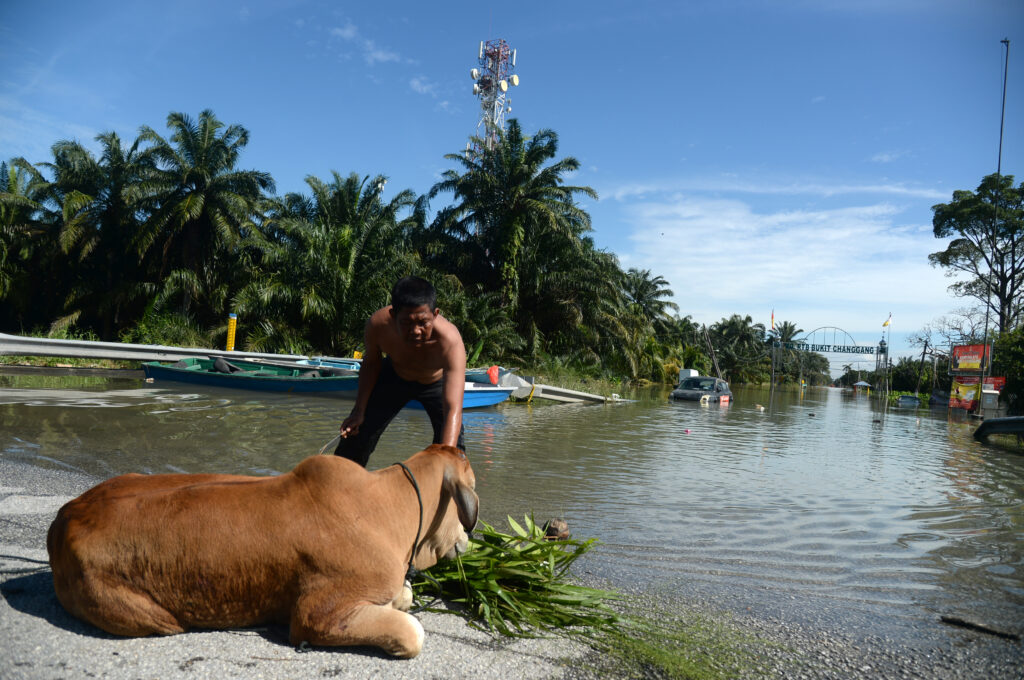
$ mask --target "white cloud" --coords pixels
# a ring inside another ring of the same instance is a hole
[[[60,140],[77,140],[92,151],[98,151],[98,145],[93,141],[99,130],[58,118],[51,115],[23,105],[6,97],[0,97],[0,147],[3,153],[3,161],[20,155],[31,163],[51,160],[50,145]]]
[[[395,62],[401,61],[401,57],[397,52],[384,48],[378,47],[373,40],[362,37],[357,27],[349,20],[342,26],[334,27],[329,30],[329,35],[333,38],[337,38],[354,44],[359,50],[367,64],[372,66],[378,63]]]
[[[881,163],[891,163],[907,155],[907,151],[893,151],[889,152],[880,152],[871,157],[872,162]]]
[[[805,195],[821,197],[834,197],[848,195],[880,195],[901,196],[931,200],[948,200],[951,193],[926,187],[914,187],[899,183],[881,184],[826,184],[810,181],[794,181],[787,183],[758,183],[742,181],[732,176],[716,179],[667,180],[663,182],[637,183],[622,185],[601,192],[602,197],[606,195],[618,201],[655,194],[673,191],[704,193],[732,193],[762,195]]]
[[[647,268],[669,280],[681,313],[708,324],[735,313],[750,314],[765,324],[774,306],[777,320],[792,320],[808,330],[821,326],[836,326],[852,332],[875,331],[891,310],[905,333],[918,329],[957,304],[945,293],[950,280],[927,263],[927,255],[944,247],[933,237],[930,225],[905,221],[904,208],[885,201],[812,210],[759,210],[746,200],[703,197],[693,193],[657,194],[646,192],[625,206],[631,223],[630,248],[619,256],[623,267]]]
[[[331,36],[340,38],[346,40],[351,40],[355,39],[358,33],[357,28],[351,22],[347,22],[345,26],[332,28],[329,32]]]
[[[416,76],[410,80],[410,88],[416,93],[425,95],[436,96],[436,86],[423,76]]]
[[[364,58],[368,64],[372,65],[377,63],[390,62],[396,62],[401,60],[399,54],[393,51],[377,48],[372,41],[365,41],[364,46]]]

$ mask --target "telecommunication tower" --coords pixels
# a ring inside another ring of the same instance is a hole
[[[484,149],[493,149],[500,135],[504,130],[505,114],[511,111],[511,99],[507,97],[509,86],[519,86],[519,76],[513,73],[516,65],[516,50],[512,49],[503,39],[480,42],[478,57],[479,68],[471,68],[471,76],[474,81],[473,92],[480,100],[481,114],[477,127],[476,137],[481,140]],[[467,145],[468,153],[471,145]]]

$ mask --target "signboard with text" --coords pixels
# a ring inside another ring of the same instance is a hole
[[[992,390],[1001,392],[1004,388],[1006,383],[1006,376],[990,376],[983,378],[983,390]]]
[[[829,353],[868,354],[876,354],[877,347],[870,345],[851,345],[829,344],[813,344],[801,342],[780,342],[776,341],[774,346],[789,349],[801,350],[810,352]]]
[[[952,347],[952,359],[950,372],[955,375],[972,374],[978,374],[982,373],[990,357],[991,345],[974,344],[972,345],[957,345]]]
[[[981,385],[980,378],[975,376],[959,376],[954,378],[951,387],[949,407],[965,409],[969,411],[974,410],[980,401],[981,391]]]

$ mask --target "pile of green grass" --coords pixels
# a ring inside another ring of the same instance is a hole
[[[425,573],[435,582],[423,576],[413,584],[416,592],[440,588],[440,596],[449,602],[457,604],[469,616],[470,624],[494,634],[517,637],[529,637],[551,633],[590,640],[620,629],[621,618],[608,603],[622,598],[618,593],[574,584],[568,580],[569,570],[574,562],[597,544],[596,539],[580,540],[547,540],[542,529],[528,515],[522,525],[509,517],[508,522],[514,534],[503,533],[481,520],[467,551],[455,560],[440,562]]]
[[[607,677],[712,680],[746,675],[755,662],[755,649],[761,644],[717,621],[687,613],[661,611],[651,602],[629,604],[621,593],[579,585],[570,581],[570,566],[599,543],[595,540],[550,540],[529,515],[522,525],[509,517],[510,534],[502,532],[481,521],[466,553],[455,560],[439,563],[422,574],[413,584],[417,596],[437,594],[446,601],[460,606],[454,609],[427,607],[427,611],[463,614],[471,625],[495,636],[524,637],[556,636],[583,641],[595,651],[594,670]]]

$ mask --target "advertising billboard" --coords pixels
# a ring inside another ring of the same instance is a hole
[[[979,377],[963,376],[958,376],[953,379],[950,395],[949,408],[959,408],[971,411],[975,409],[980,402],[981,392],[981,382]]]
[[[975,345],[957,345],[952,347],[951,373],[955,375],[970,374],[981,374],[990,356],[991,345],[973,344]]]
[[[982,386],[984,390],[992,390],[1001,392],[1005,388],[1006,380],[1006,376],[988,376],[983,378],[983,384]]]

